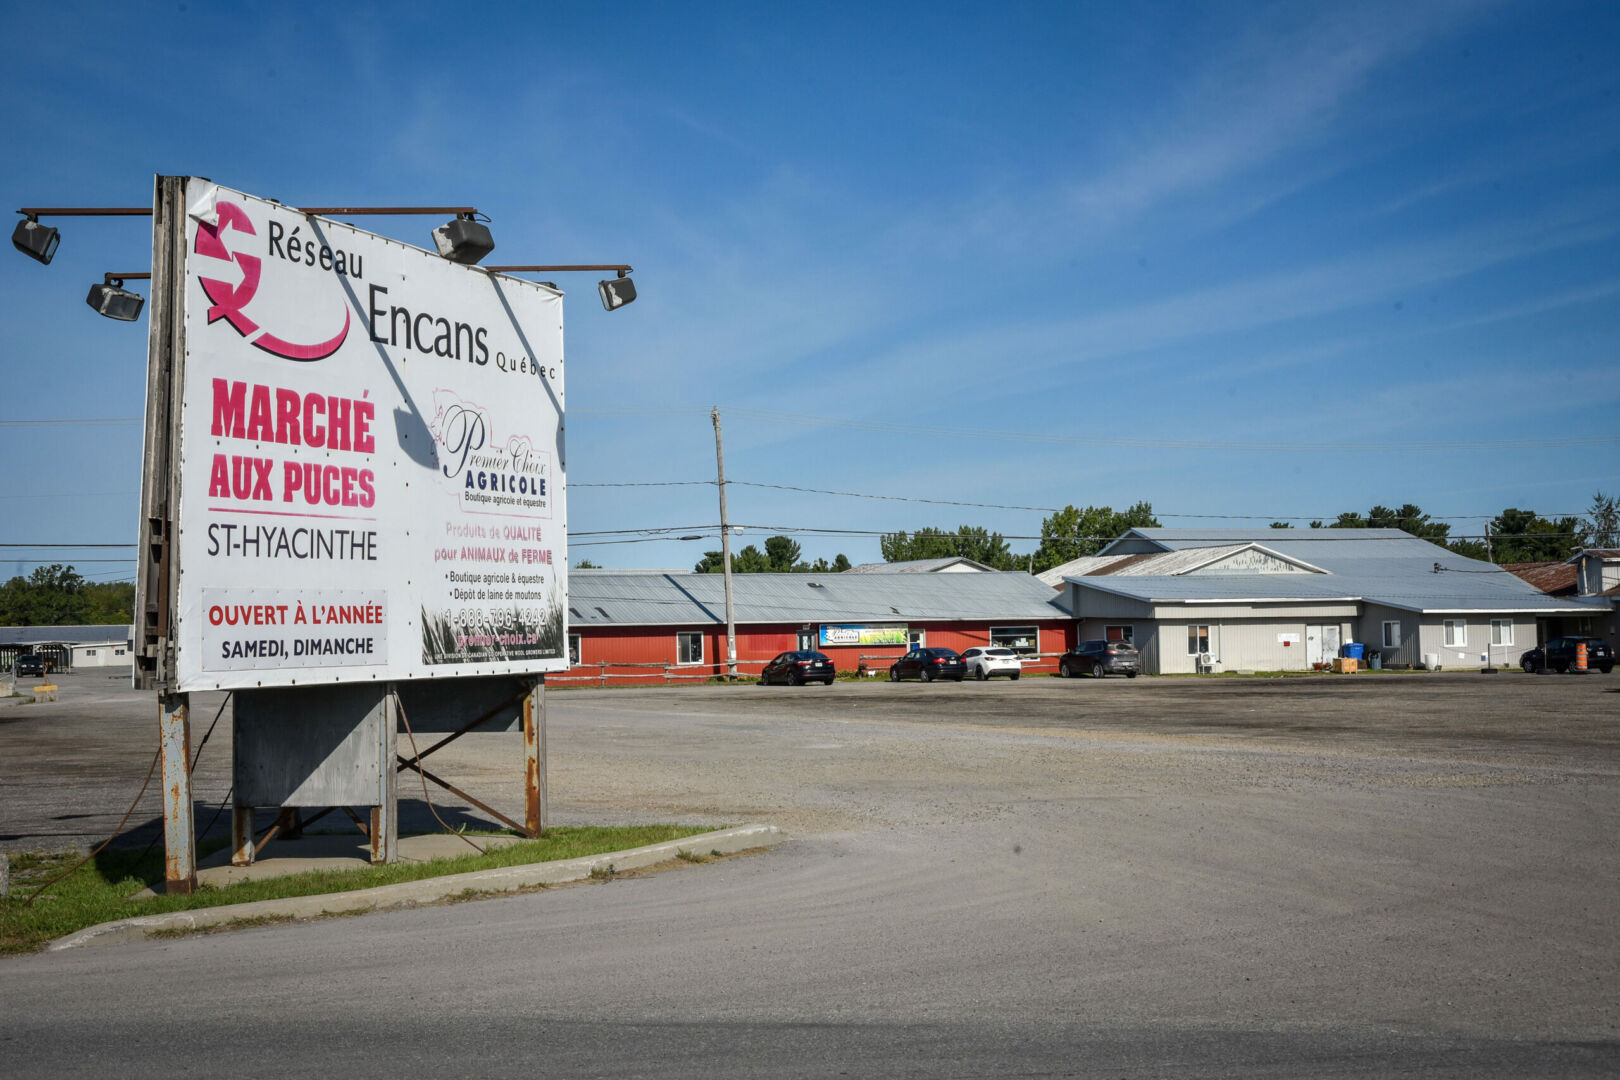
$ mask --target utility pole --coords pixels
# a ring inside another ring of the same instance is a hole
[[[1487,561],[1494,565],[1494,559],[1492,551],[1490,528],[1490,521],[1485,522],[1485,543],[1487,550]]]
[[[737,678],[735,628],[733,598],[730,531],[727,510],[725,474],[720,413],[717,406],[712,408],[711,417],[715,431],[720,518],[721,526],[727,649],[727,679],[733,681]]]

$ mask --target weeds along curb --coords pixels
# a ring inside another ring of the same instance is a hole
[[[153,915],[113,921],[86,928],[52,941],[46,950],[53,952],[77,947],[122,944],[144,940],[148,934],[182,932],[220,927],[235,923],[252,924],[336,915],[357,914],[461,898],[467,894],[494,894],[603,877],[694,855],[725,854],[775,846],[788,837],[774,825],[748,825],[673,840],[620,852],[477,871],[351,891],[261,901]]]

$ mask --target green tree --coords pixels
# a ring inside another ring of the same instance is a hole
[[[109,583],[93,583],[85,585],[85,595],[89,608],[86,621],[93,624],[127,624],[133,622],[134,594],[134,582],[113,582]]]
[[[1293,528],[1292,523],[1277,521],[1273,521],[1269,527],[1273,529],[1289,529]]]
[[[770,571],[780,573],[794,571],[800,562],[801,547],[798,543],[786,536],[778,535],[767,538],[764,543],[765,554]]]
[[[1564,517],[1551,522],[1529,510],[1508,507],[1490,523],[1492,555],[1497,563],[1565,560],[1583,545],[1583,522],[1577,517]]]
[[[600,567],[588,558],[581,560],[575,564],[575,569],[596,569]]]
[[[852,564],[848,557],[843,553],[839,553],[835,558],[831,568],[833,572],[842,572],[852,568]]]
[[[71,566],[53,564],[38,567],[28,577],[15,576],[0,587],[0,625],[25,626],[52,625],[78,625],[87,623],[95,606],[87,594],[84,579]]]
[[[999,570],[1017,569],[1020,559],[1012,554],[1005,539],[1000,534],[979,526],[964,525],[949,531],[927,526],[911,535],[904,531],[884,535],[879,542],[885,562],[900,562],[917,560],[959,557],[971,559]]]
[[[1094,555],[1109,543],[1133,528],[1152,528],[1161,526],[1149,502],[1141,501],[1123,511],[1116,512],[1110,506],[1077,508],[1070,505],[1043,520],[1040,543],[1034,554],[1033,565],[1035,571],[1040,572],[1084,556]]]
[[[831,565],[823,557],[813,565],[802,559],[800,545],[787,536],[777,535],[764,540],[764,551],[751,544],[732,554],[732,573],[799,573],[841,571],[850,567],[850,560],[841,552]],[[723,573],[723,556],[721,551],[707,551],[694,567],[695,573]]]
[[[1377,504],[1364,515],[1356,512],[1343,512],[1327,528],[1364,528],[1399,529],[1470,558],[1484,558],[1484,546],[1468,540],[1451,541],[1449,523],[1435,521],[1415,504],[1407,503],[1396,509]],[[1312,521],[1311,528],[1321,528],[1322,522]]]
[[[1599,491],[1595,495],[1586,520],[1586,544],[1592,547],[1602,549],[1620,548],[1620,500]]]

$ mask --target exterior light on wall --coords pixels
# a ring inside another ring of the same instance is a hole
[[[87,299],[88,305],[105,317],[118,321],[131,322],[139,318],[145,302],[143,297],[122,287],[126,277],[148,278],[148,274],[117,275],[109,273],[104,276],[104,282],[91,285]]]
[[[494,249],[495,245],[490,230],[470,215],[461,215],[431,232],[439,254],[450,261],[465,265],[476,265]]]
[[[628,274],[629,270],[619,270],[616,278],[599,281],[599,294],[605,310],[611,312],[634,301],[637,295],[635,286]]]
[[[31,215],[18,222],[12,237],[14,247],[18,250],[39,262],[48,265],[52,260],[59,244],[59,231],[52,227],[41,225],[35,216]]]

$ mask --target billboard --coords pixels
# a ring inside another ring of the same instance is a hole
[[[174,260],[180,337],[173,373],[180,404],[169,457],[178,471],[169,687],[178,691],[558,671],[567,668],[562,295],[550,287],[451,263],[436,254],[198,179],[184,180],[183,248]]]
[[[821,646],[881,645],[899,645],[904,646],[908,644],[908,626],[904,624],[887,624],[883,625],[821,625],[819,641]]]

